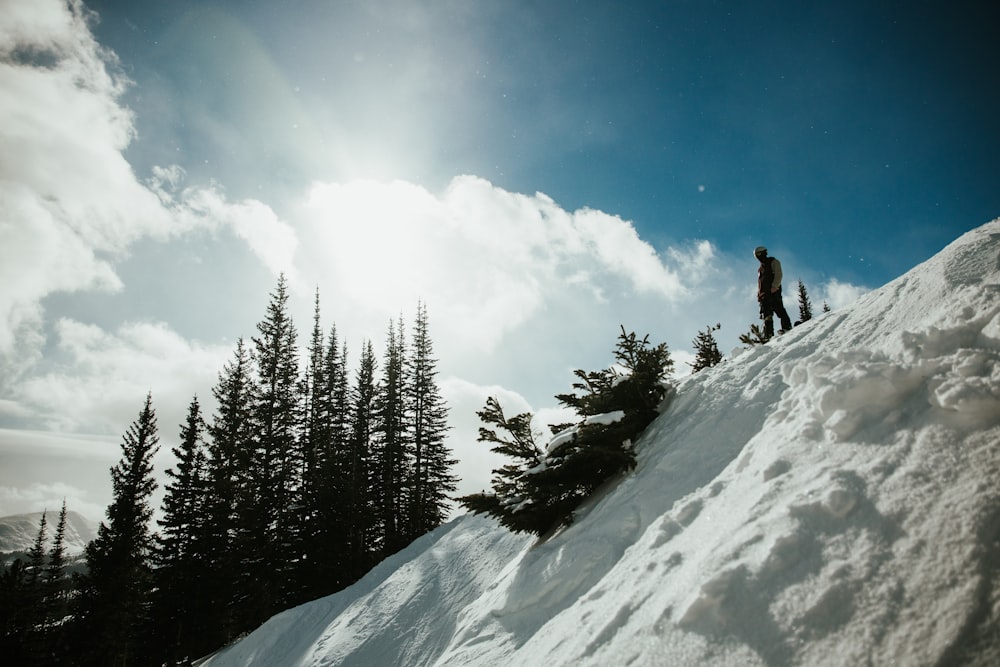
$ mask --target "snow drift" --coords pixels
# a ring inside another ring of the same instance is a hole
[[[209,659],[210,665],[697,665],[1000,664],[1000,241],[1000,219],[967,233],[924,264],[841,310],[822,315],[778,339],[683,380],[674,401],[637,443],[639,467],[582,508],[575,524],[540,544],[534,537],[510,534],[485,517],[463,516],[420,539],[345,591],[277,615],[246,638]]]

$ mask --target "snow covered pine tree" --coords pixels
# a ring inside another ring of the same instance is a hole
[[[667,380],[674,367],[665,343],[651,348],[647,336],[640,340],[622,328],[615,354],[617,365],[594,372],[574,371],[580,381],[573,384],[574,393],[555,396],[560,403],[573,409],[581,419],[577,423],[552,426],[554,435],[544,450],[535,443],[531,427],[531,413],[523,413],[507,420],[498,401],[491,397],[483,410],[477,413],[485,423],[497,426],[497,431],[481,427],[479,441],[496,443],[492,450],[519,460],[494,471],[493,492],[462,497],[457,500],[474,513],[486,513],[497,518],[501,524],[515,532],[531,532],[541,536],[561,526],[572,523],[574,510],[601,485],[614,476],[635,467],[634,441],[658,414],[670,386]]]

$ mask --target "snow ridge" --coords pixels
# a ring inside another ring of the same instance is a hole
[[[966,234],[931,259],[847,308],[820,316],[787,334],[683,380],[673,404],[637,441],[638,467],[582,507],[576,523],[543,542],[506,532],[489,519],[465,515],[416,542],[345,591],[278,615],[239,643],[213,657],[209,664],[362,665],[695,665],[1000,664],[1000,297],[1000,218]]]

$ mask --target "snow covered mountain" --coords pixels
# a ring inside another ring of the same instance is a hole
[[[678,395],[637,444],[639,467],[582,508],[575,524],[540,543],[532,536],[510,534],[485,517],[462,516],[388,559],[350,589],[279,614],[238,643],[209,659],[211,667],[230,665],[547,665],[1000,665],[1000,218],[965,235],[923,264],[844,309],[824,314],[769,343],[681,381]]]
[[[0,553],[27,552],[34,544],[38,534],[39,525],[42,512],[14,515],[0,518]],[[93,540],[96,535],[97,525],[76,512],[67,511],[64,539],[67,555],[80,555],[89,541]],[[59,518],[58,511],[46,513],[47,529],[46,549],[51,548]]]

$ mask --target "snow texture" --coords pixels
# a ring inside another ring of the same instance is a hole
[[[546,444],[545,449],[547,454],[552,454],[565,445],[573,442],[577,438],[581,425],[573,425],[555,434],[550,441]],[[583,420],[582,425],[609,425],[622,420],[625,416],[624,411],[619,410],[611,412],[588,416]],[[527,472],[536,472],[543,468],[539,467],[536,469]]]
[[[447,665],[451,666],[656,665],[997,665],[1000,657],[1000,218],[965,235],[923,264],[844,309],[821,315],[779,338],[684,379],[672,404],[636,443],[636,471],[583,506],[575,523],[545,541],[509,533],[484,517],[461,516],[386,561],[355,585],[335,595],[280,613],[247,637],[210,659],[211,665]]]
[[[579,427],[575,425],[559,432],[553,436],[546,446],[546,453],[549,454],[553,453],[563,446],[572,442],[576,439],[579,431]]]
[[[625,412],[621,410],[590,416],[584,419],[584,425],[610,425],[622,420],[625,416]]]

